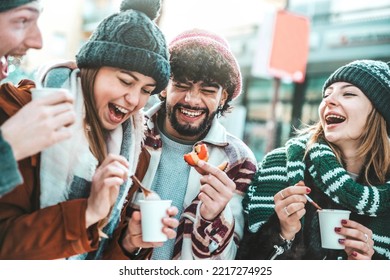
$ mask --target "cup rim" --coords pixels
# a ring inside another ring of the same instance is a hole
[[[351,211],[350,210],[336,209],[320,209],[322,210],[317,210],[320,214],[320,212],[325,213],[351,213]]]

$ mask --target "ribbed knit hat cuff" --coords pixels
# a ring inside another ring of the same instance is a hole
[[[167,86],[169,79],[170,66],[167,59],[155,52],[144,49],[136,48],[117,44],[119,43],[100,41],[90,41],[83,46],[76,57],[77,64],[79,68],[91,68],[107,66],[138,72],[146,76],[151,76],[156,82],[156,87],[152,94],[156,94],[162,91]]]
[[[218,52],[222,54],[226,61],[231,67],[232,71],[233,83],[235,86],[234,91],[232,95],[233,100],[241,94],[242,84],[242,79],[240,70],[239,65],[233,54],[227,46],[221,42],[221,39],[215,37],[211,34],[207,34],[203,36],[202,34],[198,35],[194,34],[186,34],[176,38],[171,42],[169,46],[170,52],[176,48],[184,48],[194,43],[205,46],[207,49],[211,46],[215,48]]]
[[[364,94],[369,95],[376,94],[372,91],[376,89],[376,88],[380,88],[385,91],[388,90],[381,80],[374,76],[368,71],[359,67],[354,66],[350,65],[341,68],[337,71],[331,75],[331,76],[325,83],[323,87],[323,95],[327,87],[336,82],[342,81],[343,82],[348,82],[356,86],[363,91]],[[367,97],[371,100],[370,96]]]
[[[3,12],[17,7],[20,6],[27,4],[31,2],[35,1],[37,0],[1,0],[0,5],[0,12]]]

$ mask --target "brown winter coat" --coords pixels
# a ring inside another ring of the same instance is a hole
[[[40,210],[39,160],[39,154],[18,162],[24,182],[9,193],[0,198],[0,259],[56,259],[96,250],[98,246],[98,235],[96,225],[92,226],[87,230],[85,226],[85,213],[87,205],[87,199],[78,199],[64,202]],[[0,125],[17,112],[20,108],[31,100],[30,88],[34,86],[34,82],[24,80],[16,87],[11,84],[3,84],[0,88]]]

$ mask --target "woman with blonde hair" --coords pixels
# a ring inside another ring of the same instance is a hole
[[[390,259],[390,176],[390,69],[388,63],[371,60],[358,60],[343,66],[336,70],[326,81],[323,88],[323,99],[319,107],[319,122],[300,133],[298,137],[289,140],[284,147],[276,149],[265,157],[244,201],[248,228],[238,254],[238,259]],[[312,204],[307,203],[307,194],[323,208],[351,210],[350,219],[341,220],[341,226],[333,229],[340,236],[338,242],[345,246],[345,250],[322,249],[321,244],[317,210]]]

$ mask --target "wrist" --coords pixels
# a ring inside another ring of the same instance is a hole
[[[269,258],[270,260],[274,260],[275,259],[280,255],[281,255],[292,248],[292,244],[294,240],[295,236],[291,239],[286,239],[280,232],[279,234],[279,238],[281,242],[279,242],[275,245],[273,247],[274,249],[271,254]]]
[[[0,136],[9,146],[16,161],[19,161],[21,158],[18,153],[18,152],[16,148],[13,144],[10,138],[7,133],[7,129],[5,128],[5,124],[3,124],[0,128]]]
[[[286,240],[293,241],[295,237],[295,233],[286,232],[288,233],[284,232],[286,231],[281,230],[279,234],[281,239],[284,241]]]
[[[222,215],[223,210],[218,213],[219,214],[213,215],[212,215],[205,210],[203,206],[204,206],[202,202],[201,201],[198,207],[199,207],[197,211],[199,211],[200,218],[204,221],[208,223],[212,223]]]
[[[87,205],[87,208],[85,214],[86,228],[88,228],[92,225],[96,223],[101,219],[92,213],[91,212],[91,211]],[[88,205],[88,202],[87,203]]]
[[[124,255],[130,259],[135,260],[142,259],[146,259],[148,255],[152,252],[152,248],[146,248],[138,247],[134,246],[130,240],[129,236],[122,238],[120,242],[120,246]]]
[[[280,239],[284,242],[291,243],[294,241],[295,237],[295,235],[291,238],[292,237],[288,238],[285,238],[283,234],[281,233],[279,233],[279,235]]]
[[[133,255],[134,255],[142,249],[141,247],[136,247],[138,246],[133,245],[130,239],[130,237],[127,231],[128,230],[126,230],[121,240],[121,246],[126,253]]]
[[[130,258],[135,258],[142,252],[143,248],[142,247],[138,247],[136,248],[134,249],[136,250],[129,251],[124,248],[122,249],[126,252],[124,252],[126,256],[128,256]]]
[[[286,239],[281,233],[279,233],[279,237],[282,241],[282,245],[285,251],[290,250],[293,244],[294,238],[295,240],[295,235],[291,238],[290,239]]]

